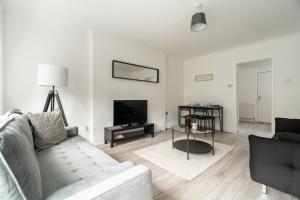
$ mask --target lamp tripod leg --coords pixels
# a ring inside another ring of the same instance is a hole
[[[53,96],[53,92],[51,91],[49,91],[45,104],[43,110],[43,112],[47,112],[50,105],[50,103],[52,103]]]
[[[52,89],[53,87],[52,92],[51,105],[51,111],[54,111],[55,105],[55,88],[53,85]]]
[[[57,91],[56,90],[55,94],[54,94],[57,101],[58,106],[62,114],[62,116],[64,123],[67,128],[68,124],[68,123],[63,109],[59,95]]]
[[[54,107],[55,101],[54,96],[52,96],[51,101],[51,109],[49,110],[54,111]]]
[[[52,111],[54,110],[55,100],[56,99],[58,106],[62,114],[63,122],[64,120],[64,124],[67,128],[68,124],[68,123],[63,109],[59,95],[57,91],[53,90],[49,91],[44,107],[43,112],[47,112],[49,108],[50,105],[50,110]]]

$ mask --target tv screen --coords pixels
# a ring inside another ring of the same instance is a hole
[[[114,126],[121,125],[130,124],[135,123],[142,124],[147,122],[147,100],[114,100]]]

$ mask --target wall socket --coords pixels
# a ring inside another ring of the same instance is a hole
[[[285,78],[285,82],[288,83],[289,83],[293,82],[292,78]]]
[[[233,84],[227,84],[228,89],[229,88],[233,88]]]

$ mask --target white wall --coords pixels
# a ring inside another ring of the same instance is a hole
[[[33,112],[42,111],[48,92],[50,88],[37,86],[37,68],[38,64],[51,64],[64,66],[69,68],[69,87],[63,88],[58,88],[62,102],[69,124],[80,127],[80,134],[95,143],[102,143],[104,127],[113,125],[113,99],[144,99],[148,100],[148,118],[149,122],[154,122],[156,130],[160,130],[165,128],[166,97],[166,55],[162,52],[137,44],[131,41],[120,39],[114,37],[101,34],[97,31],[76,27],[64,27],[56,25],[46,24],[42,24],[25,18],[21,19],[7,14],[5,18],[5,45],[5,89],[4,110],[7,111],[13,108],[19,108]],[[116,59],[137,64],[158,68],[160,71],[160,80],[159,84],[116,79],[112,79],[111,68],[113,58]],[[87,126],[89,130],[83,128]]]
[[[27,111],[42,111],[48,92],[50,88],[37,86],[37,68],[38,64],[52,64],[64,66],[69,68],[69,87],[65,88],[58,88],[67,119],[70,125],[75,125],[81,127],[89,125],[89,59],[88,55],[89,49],[89,36],[88,31],[64,27],[53,26],[50,24],[42,24],[29,20],[18,18],[7,14],[5,17],[4,27],[5,35],[5,83],[5,111],[16,107],[21,108]],[[88,132],[81,130],[81,134],[88,137]]]
[[[299,48],[300,44],[300,34],[295,34],[283,37],[271,39],[223,51],[201,56],[186,60],[184,64],[184,102],[187,103],[193,101],[203,101],[207,100],[224,106],[224,130],[235,132],[237,128],[237,92],[236,84],[237,80],[236,71],[236,65],[243,62],[268,58],[272,58],[274,67],[274,78],[275,85],[274,89],[275,93],[274,104],[274,116],[281,117],[300,118],[300,109],[298,109],[300,100],[300,95],[299,91],[300,85],[300,80],[298,76],[300,72]],[[193,81],[195,74],[206,74],[209,73],[214,73],[214,81],[198,82]],[[228,84],[233,84],[233,87],[228,87]]]
[[[161,130],[165,128],[165,122],[166,100],[165,96],[166,88],[166,55],[162,52],[137,44],[131,41],[102,34],[96,30],[94,33],[94,62],[93,75],[94,82],[93,86],[94,100],[93,114],[94,134],[94,143],[103,143],[104,135],[104,126],[113,126],[113,99],[135,99],[148,100],[148,121],[155,123],[156,130]],[[135,64],[157,68],[159,69],[159,83],[154,83],[117,79],[112,78],[112,61],[114,59]]]
[[[167,127],[169,128],[173,126],[174,125],[178,124],[178,106],[183,104],[183,59],[176,56],[167,56],[167,73],[166,77],[167,81],[166,92],[166,100],[168,116],[167,121]]]
[[[235,131],[237,123],[236,68],[237,63],[266,58],[272,58],[274,63],[275,85],[275,96],[274,103],[276,116],[300,118],[300,109],[296,109],[300,100],[299,86],[300,62],[299,58],[300,34],[293,35],[264,41],[244,46],[189,59],[184,61],[184,69],[182,69],[182,60],[174,57],[166,58],[166,54],[131,41],[101,34],[100,31],[92,31],[85,29],[66,27],[60,27],[49,24],[42,24],[33,21],[6,15],[4,23],[5,48],[5,96],[4,107],[5,111],[17,107],[30,111],[41,111],[49,88],[41,87],[36,84],[38,64],[45,63],[65,66],[70,69],[70,78],[69,87],[59,89],[63,105],[70,124],[81,127],[90,125],[90,132],[81,129],[81,134],[89,138],[96,143],[103,143],[103,127],[113,125],[112,99],[147,99],[149,103],[149,121],[155,123],[157,131],[165,128],[165,111],[169,112],[169,122],[168,126],[177,123],[177,106],[183,102],[186,103],[208,101],[224,106],[224,128],[228,131]],[[159,84],[116,79],[111,78],[111,62],[114,58],[120,60],[152,67],[160,69],[160,80]],[[207,74],[214,73],[214,81],[195,82],[193,77],[197,74]],[[232,88],[227,84],[233,84]]]

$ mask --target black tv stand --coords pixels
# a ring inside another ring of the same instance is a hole
[[[131,124],[127,124],[119,125],[123,128],[128,127],[135,127],[146,124],[147,123],[129,123]]]
[[[128,124],[124,124],[126,125],[119,125],[123,128],[130,127],[132,125]]]
[[[114,142],[122,141],[137,137],[145,136],[148,135],[152,135],[150,136],[154,137],[154,124],[152,123],[147,123],[143,124],[129,125],[124,126],[124,125],[119,126],[107,127],[104,129],[105,133],[104,137],[105,143],[106,145],[109,141],[110,143],[111,148],[114,147]]]

